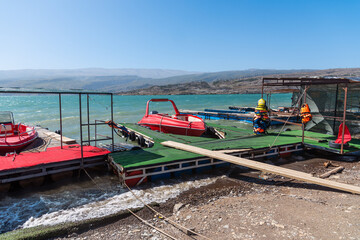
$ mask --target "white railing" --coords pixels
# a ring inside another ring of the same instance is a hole
[[[0,125],[4,128],[5,132],[5,141],[6,143],[7,133],[7,129],[5,125],[3,124]]]
[[[32,135],[30,134],[35,134],[35,127],[31,127],[31,129],[24,132],[18,133],[19,139],[20,140],[21,140],[21,136],[25,134]],[[19,132],[20,126],[20,122],[18,126],[18,130]]]
[[[25,132],[20,132],[20,129],[21,123],[19,123],[17,129],[17,134],[19,138],[20,141],[22,137],[24,137],[25,134],[29,135],[37,133],[36,132],[35,127],[31,127],[31,129],[29,130],[23,131]],[[8,128],[7,130],[6,125],[2,124],[1,125],[5,132],[4,137],[5,135],[4,142],[7,142],[8,132]],[[15,135],[14,133],[12,134],[8,134],[11,135]],[[26,128],[28,128],[27,126]]]

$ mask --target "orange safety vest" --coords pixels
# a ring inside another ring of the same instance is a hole
[[[302,123],[305,124],[312,120],[312,116],[310,112],[310,108],[309,108],[308,104],[303,104],[301,107],[300,114],[301,120],[302,118]]]

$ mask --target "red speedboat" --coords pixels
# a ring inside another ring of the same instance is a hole
[[[38,134],[34,127],[30,127],[21,123],[15,124],[12,112],[8,111],[2,111],[0,114],[0,154],[4,154],[10,152],[18,151],[28,145],[35,140],[38,136]]]
[[[205,132],[206,128],[204,121],[199,117],[188,114],[180,114],[175,104],[172,100],[166,99],[152,99],[147,102],[147,104],[145,116],[137,124],[148,127],[152,130],[168,133],[183,135],[194,136],[201,136]],[[149,102],[171,102],[175,111],[175,115],[171,116],[167,114],[159,113],[156,111],[152,111],[149,115]]]

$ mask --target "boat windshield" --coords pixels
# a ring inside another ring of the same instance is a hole
[[[1,111],[0,114],[0,122],[1,124],[8,123],[13,123],[13,116],[12,112],[8,111]]]

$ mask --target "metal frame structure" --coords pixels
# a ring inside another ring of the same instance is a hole
[[[83,162],[83,147],[84,143],[88,143],[90,146],[91,142],[95,142],[95,146],[96,146],[96,142],[110,140],[112,141],[111,147],[112,145],[111,151],[114,151],[114,128],[112,125],[111,137],[105,136],[103,136],[104,138],[97,139],[97,135],[96,128],[99,125],[107,125],[106,121],[100,120],[95,120],[94,123],[90,123],[90,112],[89,95],[92,94],[98,94],[96,93],[90,93],[86,92],[88,93],[78,93],[79,97],[79,113],[80,125],[79,123],[80,129],[80,134],[81,154],[81,158]],[[87,123],[83,123],[82,116],[82,95],[86,95],[87,107],[86,106],[87,113]],[[110,106],[111,104],[111,120],[113,123],[113,94],[111,93],[102,93],[99,95],[110,95],[111,99]],[[95,139],[91,140],[90,135],[90,126],[95,126]],[[88,132],[88,136],[87,140],[83,140],[83,127],[87,127]]]
[[[61,149],[63,146],[62,101],[62,95],[79,95],[79,114],[80,120],[79,124],[80,132],[81,158],[79,159],[63,162],[44,164],[31,167],[7,170],[0,173],[0,183],[5,183],[37,177],[62,172],[86,168],[102,164],[104,163],[104,157],[96,157],[84,159],[84,152],[83,148],[85,143],[95,142],[95,146],[97,141],[111,140],[111,149],[114,150],[114,128],[112,127],[112,136],[101,139],[90,139],[90,125],[106,125],[105,121],[95,120],[95,123],[90,123],[90,112],[89,95],[106,95],[110,96],[111,114],[111,119],[113,122],[113,93],[99,92],[90,92],[68,91],[49,91],[11,90],[0,90],[0,93],[7,94],[51,94],[58,95],[59,99],[60,135],[60,139]],[[83,95],[87,95],[87,122],[83,124],[82,113],[82,104],[81,99]],[[88,127],[88,140],[83,139],[83,127]]]
[[[347,97],[348,88],[348,84],[358,82],[347,78],[337,78],[315,77],[302,77],[276,78],[266,77],[262,79],[262,98],[264,93],[264,86],[296,86],[305,87],[303,100],[306,104],[306,95],[307,89],[313,85],[321,85],[336,84],[338,89],[338,84],[345,84],[344,91],[345,91],[344,100],[344,109],[342,118],[334,117],[334,125],[336,120],[342,121],[343,125],[342,134],[342,140],[340,154],[344,154],[344,137],[346,117]],[[304,145],[304,124],[302,124],[302,142]],[[336,109],[335,112],[336,115]]]
[[[13,94],[53,94],[59,96],[59,114],[60,118],[59,125],[60,123],[61,148],[63,148],[63,144],[62,137],[63,137],[62,130],[62,95],[79,95],[79,111],[80,125],[79,123],[80,131],[80,142],[81,146],[82,158],[83,160],[83,144],[87,141],[90,145],[90,142],[109,140],[109,138],[103,139],[90,140],[90,125],[103,125],[107,124],[103,122],[101,123],[90,123],[90,112],[89,95],[109,95],[111,98],[110,107],[111,105],[111,121],[113,121],[113,93],[101,92],[89,92],[83,91],[85,92],[75,91],[37,91],[23,90],[25,91],[19,90],[0,90],[0,93]],[[83,94],[87,96],[87,123],[82,123],[82,102],[81,98]],[[83,140],[83,133],[82,129],[84,126],[88,126],[88,140]],[[112,128],[112,137],[111,135],[112,142],[112,146],[114,145],[114,141],[113,126]]]

